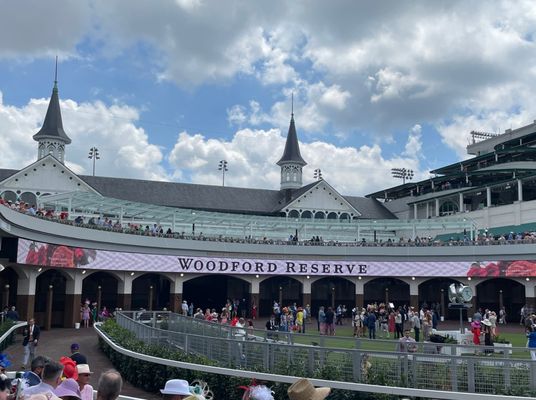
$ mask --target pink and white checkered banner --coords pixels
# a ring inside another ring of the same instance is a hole
[[[23,264],[67,268],[76,268],[108,270],[167,272],[215,274],[303,275],[318,276],[383,276],[406,277],[536,277],[536,261],[520,260],[475,262],[471,261],[378,261],[338,260],[331,261],[297,260],[293,259],[279,260],[244,258],[209,257],[161,255],[119,252],[81,248],[35,242],[19,238],[17,262]]]

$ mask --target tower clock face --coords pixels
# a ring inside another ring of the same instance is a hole
[[[471,301],[473,297],[473,292],[471,288],[469,287],[464,287],[461,292],[461,296],[464,301],[467,302]]]

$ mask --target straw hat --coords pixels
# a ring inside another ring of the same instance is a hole
[[[288,388],[288,395],[290,400],[321,400],[326,398],[329,394],[331,389],[326,387],[316,388],[311,384],[309,380],[305,379],[299,379]]]

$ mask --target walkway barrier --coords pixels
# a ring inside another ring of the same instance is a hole
[[[262,340],[249,340],[248,335],[232,329],[212,324],[213,328],[189,318],[170,313],[146,312],[142,314],[131,312],[119,312],[116,317],[119,325],[131,331],[143,342],[182,349],[186,353],[206,356],[217,363],[219,367],[191,364],[138,354],[117,346],[99,330],[100,335],[117,351],[139,359],[177,367],[228,375],[255,378],[270,381],[292,383],[301,376],[306,377],[312,376],[318,370],[330,368],[338,372],[339,381],[313,380],[314,384],[345,390],[447,399],[478,398],[486,399],[507,397],[491,395],[495,393],[507,393],[536,390],[536,361],[503,357],[483,357],[437,354],[437,343],[432,345],[435,352],[426,352],[426,344],[419,343],[416,352],[407,353],[359,348],[353,349],[316,346],[295,342],[287,343],[266,338]],[[278,374],[282,367],[296,372],[294,377]],[[355,340],[359,347],[365,347],[364,340]],[[184,332],[202,329],[204,333]],[[377,381],[388,386],[374,385]],[[156,326],[167,327],[162,330]],[[297,338],[302,335],[293,334]]]
[[[323,336],[281,331],[268,331],[264,329],[256,329],[238,328],[223,324],[215,323],[178,314],[167,311],[122,311],[122,314],[137,322],[141,322],[152,327],[160,327],[163,322],[165,329],[175,332],[211,337],[235,339],[242,336],[248,341],[256,341],[294,345],[304,345],[318,347],[352,347],[358,350],[367,350],[372,347],[376,349],[381,346],[394,352],[399,351],[397,341],[381,339],[381,331],[377,329],[376,334],[379,339],[371,341],[364,338],[359,338],[332,336]],[[474,346],[471,341],[473,336],[470,332],[464,335],[460,335],[458,329],[449,331],[433,331],[441,335],[461,339],[462,344],[423,342],[416,343],[416,353],[452,355],[456,356],[481,354],[502,354],[503,358],[529,357],[528,349],[524,347],[508,347],[498,344],[494,347]],[[305,330],[311,332],[317,332],[317,324],[305,323]],[[423,334],[421,329],[421,339]]]

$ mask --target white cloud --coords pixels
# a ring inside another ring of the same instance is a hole
[[[176,143],[169,155],[169,164],[176,169],[175,177],[190,176],[193,182],[208,184],[221,184],[221,174],[217,168],[219,160],[224,159],[228,161],[229,170],[226,175],[226,185],[240,187],[270,188],[278,190],[280,181],[280,171],[276,163],[283,151],[286,136],[277,130],[256,130],[244,129],[237,132],[231,140],[209,139],[200,134],[180,133]],[[343,194],[362,195],[397,184],[390,175],[390,168],[402,165],[415,170],[420,177],[427,174],[423,171],[419,172],[419,162],[413,157],[396,157],[388,160],[382,156],[381,146],[339,147],[320,141],[309,143],[300,143],[301,154],[308,164],[303,170],[304,184],[313,181],[313,169],[320,168],[325,179]]]
[[[403,154],[408,157],[416,159],[419,158],[422,146],[422,134],[421,136],[422,129],[421,125],[415,124],[410,130]]]
[[[140,115],[135,108],[118,104],[108,106],[101,102],[85,103],[78,103],[72,100],[62,100],[61,105],[64,129],[73,142],[66,147],[66,164],[78,174],[92,174],[92,164],[88,157],[88,150],[94,146],[99,149],[100,157],[96,165],[96,173],[103,176],[132,177],[143,179],[161,180],[169,178],[161,164],[163,157],[161,150],[150,142],[147,133],[135,125]],[[0,151],[3,155],[2,167],[19,169],[36,160],[37,154],[37,144],[31,137],[41,128],[50,99],[33,99],[20,108],[2,103],[0,95],[0,131],[3,139],[0,143]]]

